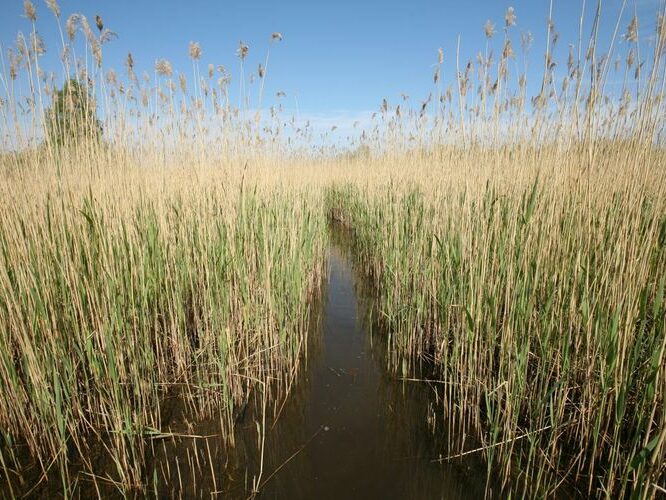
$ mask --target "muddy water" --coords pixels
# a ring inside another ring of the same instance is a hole
[[[309,360],[297,388],[287,401],[264,443],[263,469],[258,490],[261,498],[332,498],[430,499],[441,498],[483,498],[485,485],[485,470],[467,463],[439,465],[431,461],[437,454],[434,438],[427,424],[432,388],[421,382],[401,382],[387,372],[381,338],[371,334],[367,319],[373,301],[366,295],[342,246],[334,245],[330,248],[328,278],[322,306],[319,334],[309,349]],[[248,471],[245,488],[261,466],[260,458],[250,452],[244,458]],[[224,492],[229,496],[248,496],[239,483]],[[238,476],[232,482],[240,483]]]

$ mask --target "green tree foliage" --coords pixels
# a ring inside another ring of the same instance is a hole
[[[71,146],[85,141],[100,142],[102,137],[102,126],[96,115],[96,105],[95,100],[84,84],[75,79],[70,79],[64,84],[62,89],[56,91],[52,106],[48,112],[46,124],[48,136],[51,144],[57,148],[64,145]]]

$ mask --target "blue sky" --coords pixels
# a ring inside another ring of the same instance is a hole
[[[425,98],[432,89],[432,73],[439,46],[444,50],[443,86],[453,81],[457,37],[461,38],[461,60],[465,61],[486,47],[483,26],[488,18],[501,30],[506,7],[514,6],[518,24],[513,29],[514,48],[518,51],[520,32],[530,30],[534,36],[531,59],[533,70],[541,70],[549,5],[548,0],[514,0],[452,1],[448,0],[374,1],[348,0],[324,1],[242,1],[228,2],[165,0],[159,2],[140,0],[59,0],[65,19],[71,12],[81,12],[91,20],[100,13],[106,26],[120,36],[105,47],[104,66],[122,69],[127,52],[132,51],[139,75],[144,69],[151,72],[156,58],[168,58],[176,69],[191,74],[191,63],[187,55],[189,41],[199,41],[203,49],[202,66],[222,64],[230,70],[234,81],[232,88],[237,88],[239,64],[235,52],[240,39],[250,45],[247,69],[256,71],[257,64],[264,61],[271,31],[283,32],[284,40],[272,48],[265,93],[272,98],[278,89],[287,93],[286,108],[294,108],[297,99],[301,113],[327,118],[350,117],[377,109],[383,98],[397,103],[401,92],[411,95],[415,101]],[[553,18],[561,40],[559,44],[561,65],[566,63],[567,42],[577,42],[582,0],[555,0]],[[19,31],[30,32],[30,23],[23,15],[23,0],[2,0],[2,16],[0,20],[0,42],[5,50]],[[37,27],[49,51],[43,60],[44,67],[57,69],[56,52],[59,44],[56,25],[43,0],[34,0],[38,13]],[[635,8],[642,20],[640,34],[648,44],[661,0],[628,0],[620,31],[624,30]],[[608,38],[614,29],[621,0],[604,0],[601,26],[602,38]],[[585,36],[589,31],[596,0],[587,0]],[[501,51],[501,36],[495,38],[495,53]]]

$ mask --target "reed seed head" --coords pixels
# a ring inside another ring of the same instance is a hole
[[[106,82],[110,85],[117,85],[118,81],[118,78],[116,72],[112,69],[111,69],[107,71],[106,78]]]
[[[18,32],[16,43],[17,52],[20,57],[20,61],[25,61],[29,59],[30,55],[30,51],[28,45],[22,32]]]
[[[91,50],[93,54],[93,56],[98,66],[101,66],[102,62],[102,52],[101,43],[100,43],[96,40],[92,41],[91,42]]]
[[[243,60],[247,57],[249,50],[249,46],[241,41],[239,43],[239,47],[237,50],[237,54],[240,59]]]
[[[115,32],[108,29],[104,29],[101,34],[99,40],[101,44],[104,44],[114,39],[118,38],[118,36]]]
[[[521,33],[521,46],[523,50],[525,52],[529,50],[533,42],[533,36],[530,30],[525,33]]]
[[[484,26],[484,32],[485,36],[489,39],[493,37],[495,33],[495,27],[493,23],[489,20],[487,20]]]
[[[505,17],[505,25],[507,28],[515,25],[516,23],[516,17],[515,12],[513,7],[509,7],[506,12]]]
[[[170,78],[172,76],[173,72],[171,63],[165,59],[158,59],[155,64],[155,70],[158,75],[165,76]]]
[[[502,55],[503,59],[512,58],[515,56],[511,43],[511,39],[507,38],[504,45]]]
[[[46,0],[46,4],[47,6],[58,19],[61,15],[61,11],[59,6],[56,0]]]
[[[202,50],[200,44],[197,42],[190,41],[189,46],[189,57],[193,60],[198,60],[200,59],[202,54]]]
[[[36,20],[36,10],[33,3],[29,0],[24,0],[24,13],[25,15],[30,21],[35,22]]]
[[[632,42],[638,42],[638,20],[636,16],[634,16],[627,27],[627,31],[625,35],[625,40]]]
[[[94,44],[97,40],[91,28],[86,16],[82,15],[80,17],[80,26],[89,44]]]
[[[30,33],[30,46],[32,51],[35,56],[39,56],[43,55],[46,51],[44,43],[42,38],[36,32]]]
[[[666,20],[664,15],[660,14],[657,16],[656,27],[656,38],[657,36],[656,45],[657,49],[660,53],[666,45]]]
[[[72,41],[74,40],[78,26],[80,22],[80,14],[74,13],[67,18],[66,24],[66,30],[69,40]]]

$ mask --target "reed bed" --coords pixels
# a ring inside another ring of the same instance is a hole
[[[60,469],[65,493],[76,478],[68,476],[68,461],[78,462],[83,473],[97,474],[90,460],[92,446],[104,450],[115,465],[112,480],[126,487],[140,487],[147,481],[142,475],[147,440],[167,426],[159,409],[167,396],[183,398],[193,419],[217,414],[221,432],[233,443],[233,411],[246,402],[252,389],[269,395],[286,389],[307,340],[308,302],[319,286],[325,237],[321,218],[313,217],[305,196],[296,202],[281,192],[271,196],[249,191],[237,182],[214,183],[215,174],[191,190],[174,172],[168,178],[155,174],[136,174],[122,190],[114,189],[113,178],[98,178],[85,189],[72,188],[66,180],[57,180],[57,197],[50,188],[11,193],[17,184],[3,182],[0,233],[2,259],[0,287],[2,374],[2,459],[7,480],[11,486],[28,455],[29,465],[45,472]]]
[[[232,91],[229,67],[205,63],[205,47],[190,42],[191,70],[179,72],[164,58],[142,75],[129,52],[122,72],[104,66],[104,47],[116,37],[98,15],[94,25],[79,13],[64,19],[56,1],[46,2],[60,29],[62,75],[47,74],[40,68],[45,49],[36,28],[42,13],[26,0],[25,13],[33,29],[8,50],[1,81],[0,230],[0,454],[4,493],[38,494],[40,485],[57,483],[66,497],[78,494],[83,483],[111,485],[123,493],[172,490],[150,475],[156,470],[154,441],[170,436],[171,401],[177,400],[188,419],[219,419],[219,434],[233,447],[235,417],[252,396],[261,393],[257,444],[261,448],[270,406],[278,406],[295,380],[308,341],[309,303],[320,287],[327,239],[326,217],[349,228],[363,269],[375,284],[391,369],[402,378],[429,368],[441,387],[432,410],[448,426],[449,444],[434,461],[455,460],[467,453],[482,453],[491,478],[500,477],[508,494],[520,496],[578,495],[654,497],[663,494],[666,477],[666,343],[664,294],[666,270],[666,156],[664,152],[665,11],[659,13],[649,50],[640,44],[636,16],[622,29],[624,2],[608,47],[598,41],[601,3],[593,20],[591,37],[572,43],[567,63],[555,64],[558,36],[553,22],[547,22],[543,78],[535,87],[525,80],[532,35],[516,31],[516,13],[509,7],[501,31],[489,21],[483,29],[487,45],[474,62],[437,51],[431,94],[420,102],[384,100],[368,128],[351,139],[345,152],[324,146],[328,133],[313,142],[313,129],[281,114],[279,104],[263,109],[269,55],[283,39],[281,32],[270,34],[266,56],[255,73],[247,74],[251,46],[238,44],[239,96]]]
[[[611,45],[602,48],[596,36],[570,49],[565,74],[557,85],[553,52],[557,39],[554,23],[548,22],[544,74],[539,93],[531,98],[532,112],[526,112],[526,78],[512,76],[514,10],[509,8],[505,19],[501,54],[495,63],[487,48],[475,62],[457,63],[453,89],[441,91],[442,52],[435,67],[435,90],[419,109],[404,110],[385,101],[380,109],[382,125],[374,131],[374,140],[384,145],[382,157],[363,160],[373,180],[333,184],[326,193],[329,217],[352,230],[365,271],[375,281],[380,307],[380,319],[389,335],[389,360],[399,376],[408,377],[425,361],[442,387],[442,410],[452,439],[437,461],[454,460],[470,453],[484,453],[490,477],[500,474],[508,491],[526,496],[559,494],[652,497],[662,494],[666,462],[664,293],[666,220],[663,141],[663,52],[666,40],[663,12],[658,18],[653,54],[637,68],[637,20],[634,16],[621,36],[619,18]],[[612,90],[606,81],[613,72],[625,75],[621,86]],[[425,114],[433,99],[437,115],[429,124]],[[484,27],[488,41],[496,35],[491,22]],[[526,53],[530,37],[521,37],[521,49]],[[622,52],[615,46],[616,36],[624,41]]]
[[[666,272],[666,184],[655,179],[663,167],[663,154],[647,154],[628,176],[625,156],[636,153],[619,150],[582,183],[575,155],[518,157],[518,170],[506,164],[497,169],[475,169],[475,179],[468,179],[466,170],[441,171],[427,182],[374,184],[366,189],[353,185],[330,189],[328,203],[331,217],[351,229],[366,273],[373,279],[378,296],[381,322],[389,333],[388,355],[398,376],[409,377],[424,361],[442,385],[442,407],[452,440],[440,458],[453,457],[469,451],[464,435],[476,437],[494,475],[500,470],[515,492],[550,495],[560,488],[585,494],[621,496],[629,491],[650,496],[664,480],[664,400],[666,377],[663,368],[665,340],[664,288]],[[463,164],[487,164],[490,160],[478,154],[457,159]]]
[[[506,10],[501,54],[495,63],[486,48],[475,63],[457,61],[453,90],[441,91],[442,52],[435,67],[435,89],[419,110],[381,104],[381,121],[372,138],[384,146],[382,156],[346,159],[352,164],[363,162],[372,179],[341,179],[327,188],[328,217],[351,230],[366,273],[375,282],[380,306],[379,320],[387,331],[390,366],[401,377],[410,377],[424,362],[440,385],[441,408],[451,439],[436,461],[456,460],[474,452],[484,454],[490,477],[502,477],[507,492],[524,496],[577,495],[648,498],[663,495],[666,476],[666,373],[663,368],[666,346],[664,294],[666,270],[666,191],[663,142],[664,53],[666,34],[663,11],[657,17],[654,50],[636,67],[638,20],[634,16],[621,34],[619,17],[610,45],[602,47],[594,31],[590,40],[570,46],[565,75],[557,80],[553,50],[558,38],[554,24],[549,20],[543,80],[526,113],[525,75],[512,76],[514,10]],[[613,90],[608,80],[612,74],[625,75]],[[434,122],[426,119],[432,99],[437,113]],[[484,27],[488,41],[496,35],[491,22]],[[530,37],[521,37],[523,53]]]
[[[159,58],[150,72],[139,70],[130,51],[120,72],[104,66],[104,48],[118,37],[98,14],[93,21],[76,12],[65,17],[56,1],[46,2],[49,12],[26,0],[23,7],[31,29],[3,54],[0,107],[2,152],[0,159],[0,241],[2,263],[0,273],[0,428],[0,456],[3,494],[36,496],[151,492],[168,491],[154,461],[166,439],[187,439],[193,422],[219,420],[215,436],[233,449],[236,421],[251,401],[259,401],[258,444],[261,448],[270,406],[280,404],[294,382],[307,345],[312,302],[322,279],[326,233],[320,198],[293,184],[287,189],[262,175],[279,160],[282,145],[274,110],[260,111],[268,56],[260,71],[261,88],[255,113],[250,111],[250,85],[244,86],[237,106],[230,97],[230,73],[221,65],[202,66],[203,49],[196,41],[189,44],[192,71],[175,72],[169,60]],[[49,14],[60,32],[60,75],[41,69],[46,47],[36,28]],[[238,50],[242,87],[249,47],[242,43]],[[280,43],[281,33],[272,33],[270,46]]]

